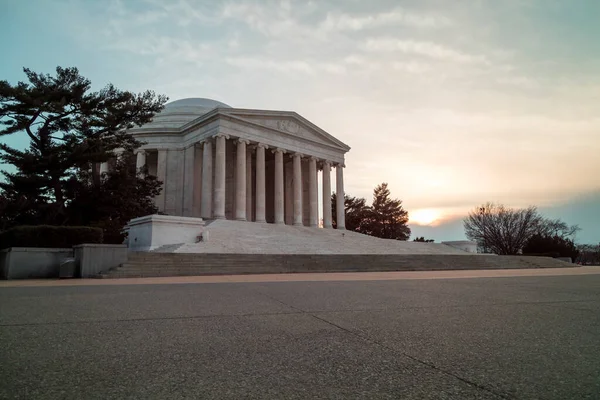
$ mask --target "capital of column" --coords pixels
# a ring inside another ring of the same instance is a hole
[[[238,138],[237,142],[242,143],[246,143],[244,144],[249,145],[250,143],[250,141],[246,139],[242,138]]]
[[[292,156],[290,157],[295,158],[297,157],[301,159],[304,157],[306,157],[301,153],[296,152],[290,155]]]
[[[135,155],[139,154],[143,155],[147,155],[147,151],[144,149],[136,149],[134,152]]]
[[[218,138],[223,137],[228,140],[229,138],[230,140],[230,136],[226,134],[222,133],[218,133],[213,137]]]
[[[258,143],[257,142],[256,147],[259,148],[269,149],[269,146],[263,143]]]
[[[331,169],[332,163],[329,161],[325,160],[321,162],[320,163],[319,168],[325,171],[326,170],[330,171]]]
[[[311,161],[316,161],[314,162],[318,161],[318,158],[313,156],[311,156],[307,158]]]
[[[275,153],[279,153],[284,154],[288,152],[284,149],[279,148],[275,148],[273,149],[272,150],[272,151],[275,155]]]

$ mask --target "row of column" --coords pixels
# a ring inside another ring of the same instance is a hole
[[[225,219],[226,167],[226,145],[227,135],[217,134],[215,141],[215,159],[213,163],[212,140],[205,141],[203,145],[202,174],[201,217],[207,219]],[[251,159],[247,157],[248,140],[241,138],[237,140],[235,198],[234,219],[242,221],[247,220],[247,212],[252,206],[252,196],[248,196],[247,191],[252,191],[251,166]],[[266,197],[265,152],[269,147],[259,142],[256,146],[255,222],[266,222]],[[273,151],[275,158],[274,187],[274,224],[285,224],[284,203],[284,163],[283,156],[286,150],[276,147]],[[302,183],[302,171],[301,154],[295,152],[292,156],[293,162],[293,225],[303,225]],[[309,194],[309,226],[318,227],[318,201],[317,158],[309,157],[308,168],[309,180],[308,184]],[[328,161],[323,161],[323,228],[332,228],[331,193],[331,179],[330,174],[332,163]],[[343,165],[338,164],[336,167],[337,229],[345,229]],[[136,159],[138,168],[145,165],[145,152],[139,151]],[[213,185],[213,167],[214,169],[214,188]]]

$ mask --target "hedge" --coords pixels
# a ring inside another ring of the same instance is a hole
[[[546,257],[557,258],[561,256],[562,255],[558,252],[546,252],[544,253],[524,253],[521,255],[526,256]]]
[[[84,243],[103,243],[103,231],[99,228],[79,226],[59,226],[39,225],[37,226],[20,226],[14,227],[0,233],[0,249],[15,247],[65,248],[71,248],[72,246]]]

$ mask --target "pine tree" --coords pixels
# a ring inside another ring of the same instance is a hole
[[[389,239],[406,240],[410,237],[411,229],[407,226],[408,220],[408,212],[403,209],[401,200],[394,199],[390,198],[390,193],[387,183],[383,183],[374,188],[373,202],[371,207],[372,213],[372,218],[369,225],[370,233],[373,236]]]
[[[366,200],[363,198],[351,197],[346,194],[344,199],[345,207],[345,226],[347,230],[368,234],[365,230],[366,224],[370,217],[370,207],[366,205]],[[336,193],[333,193],[331,198],[332,212],[332,224],[333,228],[337,228],[337,206]]]
[[[102,184],[98,164],[113,158],[116,150],[130,153],[142,144],[127,133],[127,129],[149,122],[156,113],[161,110],[167,98],[149,91],[139,94],[118,90],[111,84],[97,92],[91,92],[91,82],[79,74],[78,68],[65,68],[57,67],[55,76],[36,73],[28,69],[23,69],[29,82],[20,82],[13,86],[6,81],[0,81],[0,135],[27,135],[30,141],[29,147],[23,151],[0,143],[0,161],[12,165],[17,169],[15,173],[3,172],[7,181],[0,183],[0,191],[4,201],[3,207],[9,213],[3,220],[4,224],[71,224],[80,218],[69,214],[68,208],[74,199],[70,196],[76,192],[72,187],[84,171],[93,171],[88,179],[96,185]]]
[[[401,200],[391,199],[387,183],[383,183],[374,189],[373,205],[367,207],[365,198],[360,198],[345,196],[345,205],[346,229],[372,236],[383,238],[401,240],[406,240],[410,237],[411,229],[407,226],[408,220],[408,212],[403,209]],[[332,213],[333,219],[333,227],[336,228],[336,194],[334,193],[331,198]]]
[[[159,212],[152,199],[160,193],[161,183],[155,177],[146,173],[141,174],[136,170],[135,157],[132,153],[125,153],[115,161],[110,171],[102,175],[100,185],[94,183],[91,178],[92,172],[84,170],[79,173],[76,179],[72,178],[67,185],[67,192],[70,199],[69,212],[72,224],[86,226],[101,227],[104,231],[104,243],[122,243],[124,238],[122,230],[128,221],[136,217],[153,214]]]

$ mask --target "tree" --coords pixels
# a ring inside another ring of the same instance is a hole
[[[90,171],[81,171],[76,180],[72,179],[67,188],[68,197],[72,199],[69,206],[69,213],[71,217],[71,222],[76,225],[99,227],[104,230],[104,243],[122,243],[124,238],[122,230],[128,221],[136,217],[158,213],[158,209],[152,199],[160,193],[161,182],[154,176],[146,174],[147,170],[140,177],[136,169],[135,158],[134,154],[126,153],[116,161],[110,171],[103,175],[101,185],[97,185],[92,182]]]
[[[374,189],[373,204],[367,207],[365,198],[360,198],[345,196],[346,229],[358,232],[364,234],[387,239],[406,240],[410,237],[410,229],[407,225],[408,219],[408,212],[403,209],[401,200],[391,199],[387,183],[383,183]],[[336,216],[337,202],[335,192],[331,198],[333,221],[333,227],[337,226]]]
[[[581,244],[577,246],[579,252],[577,257],[576,262],[583,265],[600,265],[600,244],[596,245],[586,244]]]
[[[500,204],[487,203],[473,209],[463,221],[466,236],[470,240],[476,241],[478,245],[485,252],[491,251],[496,254],[505,255],[513,255],[521,252],[529,239],[536,235],[546,236],[553,234],[566,236],[575,232],[580,228],[576,226],[571,227],[559,220],[546,219],[539,214],[536,207],[532,206],[522,209],[513,209]]]
[[[361,233],[365,233],[365,222],[367,222],[370,217],[370,207],[366,205],[366,200],[363,198],[351,197],[346,194],[344,199],[345,207],[345,225],[347,230],[349,230]],[[333,193],[331,197],[332,217],[332,224],[334,228],[337,228],[337,200],[336,193]]]
[[[568,257],[574,261],[578,258],[579,251],[574,243],[571,239],[562,237],[557,235],[551,236],[538,233],[529,238],[522,250],[523,254],[529,254],[544,255],[554,257]]]
[[[109,85],[97,92],[91,92],[91,82],[79,74],[78,68],[65,68],[57,67],[55,76],[39,74],[25,68],[24,70],[29,82],[20,82],[13,86],[5,81],[0,81],[0,136],[14,134],[26,134],[30,141],[29,147],[23,151],[0,143],[0,161],[14,165],[17,171],[13,173],[5,172],[6,182],[0,182],[0,190],[5,200],[5,208],[9,214],[3,222],[12,225],[24,223],[37,224],[71,225],[81,217],[70,215],[69,208],[74,200],[74,194],[84,190],[72,187],[87,184],[80,180],[83,172],[90,171],[89,181],[98,186],[112,180],[102,178],[98,165],[113,158],[117,149],[128,155],[141,144],[128,133],[127,129],[149,122],[155,114],[161,110],[167,98],[148,91],[138,94],[116,89],[113,85]],[[98,190],[97,195],[108,195],[106,191]],[[135,197],[132,201],[146,201]],[[101,203],[105,199],[94,198]]]
[[[408,222],[408,212],[403,209],[401,200],[390,198],[390,193],[387,183],[383,183],[374,188],[373,201],[371,208],[371,217],[367,226],[368,234],[381,238],[401,240],[407,240],[410,236],[411,231],[407,224]]]
[[[412,240],[415,242],[418,242],[431,243],[435,241],[432,239],[426,239],[423,237],[418,237]]]

